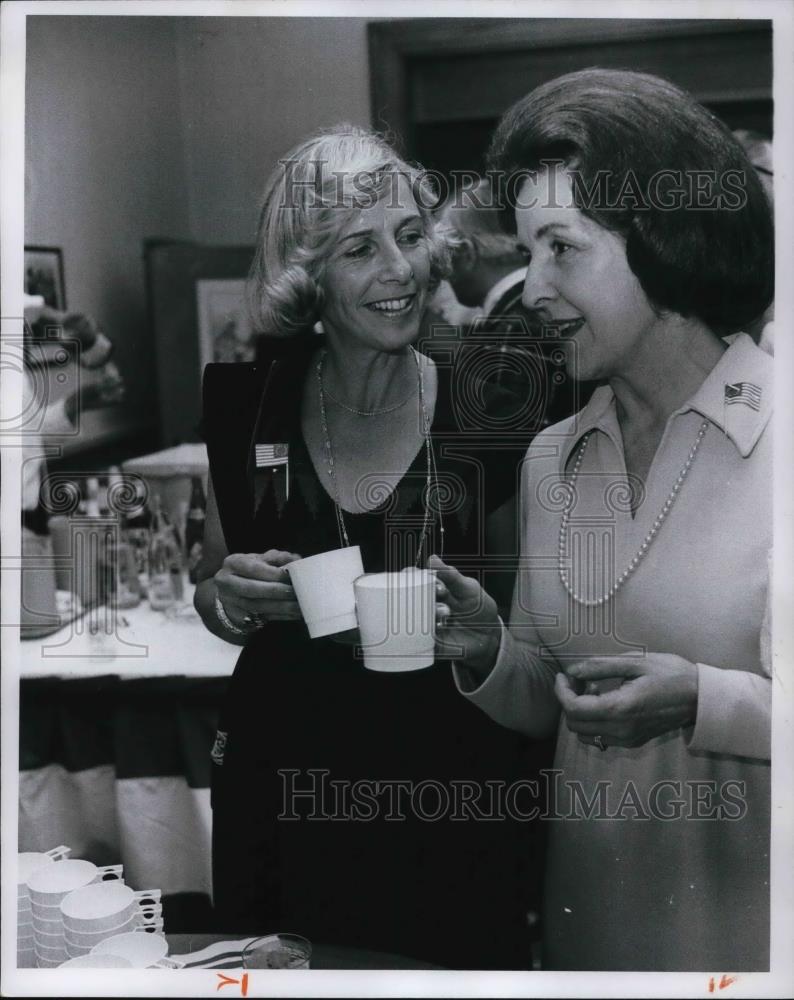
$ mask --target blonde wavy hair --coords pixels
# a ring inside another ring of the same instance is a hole
[[[248,303],[255,328],[265,335],[286,336],[310,330],[322,314],[323,302],[322,280],[326,261],[340,231],[353,212],[370,206],[396,189],[399,176],[407,178],[421,216],[429,250],[431,288],[449,274],[451,251],[449,233],[433,217],[436,195],[425,171],[402,160],[390,145],[377,133],[345,123],[312,135],[281,159],[267,181],[259,218],[255,255],[248,281]]]

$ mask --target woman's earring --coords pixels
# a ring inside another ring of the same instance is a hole
[[[322,335],[325,333],[323,325],[321,320],[319,320],[314,323],[313,329],[315,334]]]

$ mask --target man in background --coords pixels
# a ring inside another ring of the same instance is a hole
[[[439,212],[439,219],[449,230],[454,248],[452,273],[447,283],[442,283],[430,304],[430,324],[441,322],[459,329],[458,353],[463,345],[472,362],[480,366],[484,376],[512,390],[527,404],[521,417],[535,433],[575,412],[585,404],[594,386],[590,383],[577,383],[565,373],[563,353],[553,337],[545,336],[521,302],[527,262],[517,248],[515,236],[504,231],[501,212],[494,203],[490,181],[481,180],[456,192]]]
[[[526,315],[520,303],[526,271],[526,260],[516,247],[516,238],[503,230],[498,209],[491,204],[492,195],[489,181],[481,180],[475,186],[463,188],[447,202],[440,215],[440,221],[451,230],[455,246],[453,269],[449,282],[458,301],[465,306],[472,308],[481,319],[515,316],[516,312]]]

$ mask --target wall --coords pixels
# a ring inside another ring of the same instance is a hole
[[[211,243],[251,243],[254,236],[258,204],[267,174],[281,156],[312,131],[344,120],[363,125],[370,123],[366,28],[365,18],[179,18],[176,31],[186,148],[191,230],[197,241]]]
[[[245,244],[253,241],[259,199],[266,175],[281,155],[313,129],[345,119],[365,125],[369,119],[366,19],[28,16],[27,23],[26,136],[26,243],[61,246],[64,256],[68,305],[94,315],[116,344],[118,362],[128,386],[128,401],[123,410],[92,415],[83,442],[156,422],[157,375],[152,332],[148,329],[141,241],[154,235],[217,244]]]
[[[173,22],[165,18],[29,16],[27,20],[26,127],[26,243],[61,246],[63,252],[68,306],[93,315],[115,343],[118,364],[127,383],[128,401],[122,409],[91,415],[91,431],[151,423],[156,401],[153,338],[147,325],[142,252],[143,237],[165,235],[186,238],[190,235]]]

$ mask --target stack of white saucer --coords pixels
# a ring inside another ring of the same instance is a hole
[[[36,968],[35,943],[31,902],[27,880],[36,870],[68,856],[71,848],[61,846],[46,852],[23,852],[18,854],[17,873],[18,896],[17,968]]]

